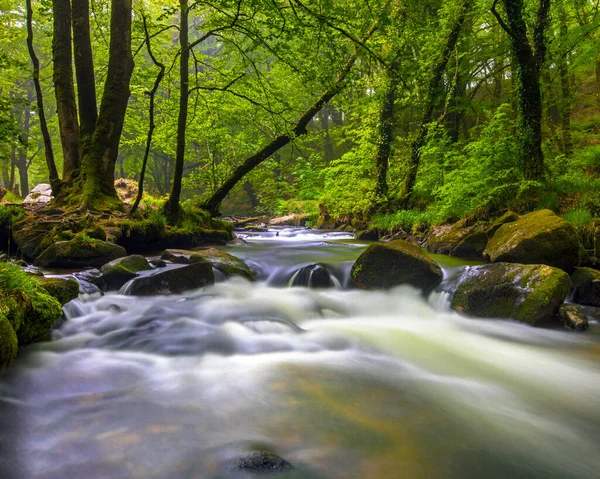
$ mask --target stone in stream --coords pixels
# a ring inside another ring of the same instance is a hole
[[[586,254],[579,240],[576,230],[571,224],[559,217],[549,210],[541,210],[523,216],[516,221],[502,225],[490,239],[485,252],[492,263],[504,262],[526,264],[543,264],[561,269],[570,273],[574,268],[582,263]]]
[[[589,268],[575,268],[575,270],[571,277],[571,281],[573,286],[572,301],[576,303],[593,306],[600,307],[600,271]]]
[[[256,279],[254,273],[243,260],[223,251],[213,248],[199,250],[186,250],[168,249],[163,252],[161,259],[170,261],[179,264],[192,264],[198,262],[207,262],[217,269],[224,273],[226,277],[239,276],[251,281]]]
[[[570,291],[570,280],[568,275],[560,269],[544,265],[526,265],[506,263],[505,262],[468,268],[463,275],[453,295],[451,303],[452,308],[461,313],[474,317],[511,319],[532,325],[539,325],[552,319]]]
[[[76,299],[79,295],[80,290],[79,283],[73,279],[46,277],[41,277],[37,278],[42,287],[52,296],[58,300],[61,305],[64,305],[70,301]]]
[[[404,284],[410,285],[423,290],[427,290],[439,283],[444,277],[440,266],[427,256],[425,252],[418,246],[403,240],[397,240],[389,243],[376,243],[369,246],[359,257],[354,264],[351,271],[351,278],[358,287],[366,289],[385,289]]]
[[[303,267],[297,271],[293,277],[293,280],[291,286],[296,286],[318,288],[330,288],[335,286],[334,282],[331,277],[331,274],[324,265],[318,264],[312,264]]]
[[[129,285],[126,294],[143,296],[154,295],[162,295],[181,294],[188,291],[214,284],[214,274],[211,265],[206,262],[198,262],[179,268],[170,269],[151,275],[134,279]]]
[[[115,259],[126,256],[126,251],[123,247],[110,243],[90,238],[83,235],[78,235],[70,241],[60,241],[52,244],[43,251],[35,260],[34,265],[39,267],[54,268],[68,268],[99,267]]]
[[[589,325],[587,317],[585,313],[581,307],[577,305],[571,304],[563,304],[559,309],[559,316],[564,325],[572,329],[580,331],[584,331],[588,329]]]
[[[137,255],[132,255],[114,260],[101,267],[100,271],[102,274],[100,281],[104,290],[118,290],[128,281],[136,277],[138,272],[152,269],[149,263],[145,256]]]
[[[252,452],[238,459],[234,469],[253,474],[261,474],[285,472],[293,470],[295,468],[290,463],[274,453],[266,451],[255,451],[257,452]]]

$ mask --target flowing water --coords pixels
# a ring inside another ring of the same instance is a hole
[[[275,451],[298,468],[290,477],[347,478],[596,478],[600,470],[600,347],[596,323],[587,334],[532,328],[505,321],[465,319],[448,310],[447,292],[465,265],[440,257],[447,279],[428,299],[406,286],[386,292],[364,292],[347,288],[349,268],[365,246],[343,236],[288,229],[247,238],[249,244],[226,249],[248,261],[261,277],[255,284],[236,279],[178,297],[132,297],[118,294],[88,295],[65,306],[67,320],[54,335],[54,341],[24,348],[14,366],[0,378],[0,478],[145,478],[193,478],[238,477],[228,465],[249,450],[264,449]],[[287,286],[297,270],[310,263],[325,263],[338,288],[321,290]]]

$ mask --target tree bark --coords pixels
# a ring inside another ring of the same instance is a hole
[[[501,26],[509,36],[511,47],[516,63],[518,85],[517,90],[517,105],[519,112],[519,121],[518,134],[521,145],[521,152],[524,176],[526,180],[543,181],[545,176],[542,146],[542,116],[543,112],[540,85],[540,72],[545,58],[546,48],[545,33],[549,19],[550,0],[540,0],[537,15],[537,20],[533,35],[534,43],[532,47],[527,36],[527,27],[523,16],[524,12],[523,0],[501,0],[505,10],[507,19],[506,24],[495,10],[496,1],[491,9]]]
[[[53,38],[53,57],[54,71],[53,76],[57,106],[61,142],[63,153],[63,180],[67,181],[71,179],[79,167],[79,129],[75,96],[75,89],[73,79],[72,55],[71,20],[71,6],[69,0],[53,0],[53,25],[54,29]]]
[[[52,143],[48,129],[44,108],[43,97],[40,81],[40,64],[34,48],[33,39],[33,25],[32,27],[33,17],[32,4],[31,0],[26,0],[27,22],[27,44],[29,53],[33,67],[33,79],[37,103],[37,108],[44,145],[46,162],[49,174],[49,179],[52,189],[53,196],[57,195],[60,187],[58,174],[54,158]]]
[[[411,149],[412,150],[408,167],[408,171],[398,198],[398,206],[405,209],[412,194],[417,175],[421,157],[421,150],[426,142],[429,131],[429,124],[432,122],[434,109],[439,93],[440,87],[446,67],[452,53],[455,48],[457,43],[470,6],[470,0],[463,0],[460,8],[460,12],[446,40],[442,53],[433,66],[433,71],[428,86],[424,109],[421,120],[419,125],[417,137],[413,143]]]
[[[179,33],[180,55],[180,91],[177,135],[175,168],[172,186],[168,200],[165,204],[164,210],[168,221],[172,223],[176,222],[179,216],[184,161],[185,157],[186,132],[189,96],[189,59],[190,53],[188,33],[189,24],[189,10],[187,0],[180,0],[180,24]]]
[[[203,208],[216,217],[219,213],[220,205],[227,195],[244,176],[258,166],[281,148],[287,145],[295,138],[307,134],[307,126],[317,113],[343,88],[344,82],[359,55],[361,48],[357,45],[332,86],[305,112],[292,129],[291,133],[278,136],[256,153],[245,160],[214,193],[209,200],[202,204]],[[371,37],[377,28],[379,22],[375,21],[360,42],[364,43]]]
[[[133,68],[133,61],[131,49],[131,39],[132,7],[131,0],[111,0],[111,19],[109,57],[108,69],[100,108],[96,125],[89,146],[84,144],[81,165],[82,185],[82,206],[89,207],[102,203],[103,198],[111,197],[117,200],[117,196],[114,186],[114,174],[118,153],[118,149],[128,102],[130,94],[129,86]]]
[[[560,26],[561,51],[557,63],[561,85],[561,105],[560,113],[561,129],[563,153],[568,157],[573,156],[573,143],[571,131],[572,92],[569,75],[567,43],[568,29],[567,18],[563,0],[558,2],[558,10]]]
[[[148,53],[154,64],[159,68],[159,72],[155,80],[152,90],[148,94],[150,99],[149,112],[149,122],[146,145],[138,185],[138,193],[130,211],[130,214],[135,213],[143,196],[144,188],[144,182],[148,159],[151,147],[152,140],[155,127],[154,117],[155,103],[155,96],[157,91],[164,76],[166,68],[164,64],[157,60],[152,51],[150,35],[148,30],[146,17],[144,15],[143,20],[145,36],[145,40]]]
[[[82,143],[86,143],[90,140],[95,128],[98,114],[97,107],[95,77],[92,48],[91,43],[89,18],[90,14],[89,7],[89,0],[72,0],[72,19],[75,71],[76,75],[80,126],[80,139]]]

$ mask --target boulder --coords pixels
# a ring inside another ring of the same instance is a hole
[[[597,263],[600,263],[600,225],[597,225],[595,229],[594,238],[594,255]]]
[[[438,264],[430,258],[426,254],[420,247],[403,240],[396,240],[389,243],[373,243],[362,253],[354,264],[351,271],[351,277],[354,283],[359,287],[367,289],[383,289],[405,284],[426,290],[440,282],[444,276]]]
[[[50,202],[52,198],[52,192],[50,184],[39,184],[31,190],[28,196],[24,199],[24,203],[29,204],[35,204],[44,205]]]
[[[485,250],[488,242],[488,236],[486,232],[482,231],[478,231],[471,234],[464,238],[451,252],[451,256],[470,259],[482,259],[484,250]]]
[[[484,230],[484,224],[480,222],[468,227],[461,227],[459,223],[440,227],[434,227],[426,245],[428,250],[434,253],[469,258],[482,258],[483,252],[487,245],[488,237]]]
[[[519,219],[519,215],[511,211],[510,211],[493,221],[491,225],[486,229],[486,232],[489,238],[490,238],[496,233],[499,228],[505,224],[517,221]]]
[[[131,255],[125,257],[116,259],[106,264],[99,269],[102,274],[100,281],[104,290],[118,290],[128,281],[136,277],[138,272],[152,269],[148,261],[144,256],[138,255]]]
[[[191,264],[197,262],[207,262],[213,267],[224,273],[226,277],[236,276],[240,276],[251,281],[256,280],[255,275],[245,262],[235,256],[215,248],[210,248],[203,250],[196,251],[168,249],[163,252],[161,259],[170,261],[179,264]]]
[[[49,277],[39,277],[38,280],[43,288],[53,297],[57,299],[60,304],[63,305],[74,299],[78,298],[80,290],[79,284],[76,280],[72,279]]]
[[[590,268],[575,268],[575,270],[571,277],[572,287],[573,285],[572,301],[576,303],[598,307],[600,307],[600,271]]]
[[[587,317],[585,313],[581,307],[577,305],[571,304],[563,304],[559,309],[559,317],[565,326],[580,331],[584,331],[588,329],[589,325]]]
[[[526,264],[543,264],[562,269],[570,273],[581,261],[581,247],[576,230],[571,224],[559,217],[549,210],[541,210],[523,216],[516,221],[502,225],[488,242],[485,254],[493,263],[504,262]]]
[[[331,274],[327,269],[325,265],[317,264],[312,264],[300,268],[293,277],[291,286],[299,286],[313,288],[329,288],[334,287],[334,283],[331,278]]]
[[[359,241],[377,241],[379,240],[379,236],[377,231],[375,230],[363,230],[356,233],[355,239]]]
[[[295,468],[290,463],[274,453],[267,451],[255,451],[257,452],[252,452],[238,459],[235,469],[252,474],[266,474],[283,472],[292,470]]]
[[[99,267],[115,259],[126,256],[126,251],[123,247],[113,244],[90,238],[83,235],[78,235],[70,241],[60,241],[53,244],[47,248],[38,256],[34,262],[35,266],[50,268],[70,268],[93,267]]]
[[[511,319],[532,325],[538,325],[552,319],[570,291],[570,280],[568,275],[560,269],[544,265],[526,265],[506,263],[496,263],[466,269],[453,295],[451,303],[452,308],[461,313],[471,316],[486,318],[498,318]]]
[[[214,274],[211,265],[207,262],[198,262],[183,267],[172,269],[168,269],[155,274],[134,279],[128,286],[127,294],[144,296],[153,295],[162,295],[181,294],[188,291],[214,284]]]

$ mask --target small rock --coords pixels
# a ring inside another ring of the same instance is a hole
[[[356,233],[355,239],[361,241],[377,241],[379,240],[379,236],[376,230],[364,230]]]
[[[334,286],[334,283],[331,278],[331,274],[324,265],[318,264],[312,264],[303,267],[297,272],[293,278],[292,286],[297,286],[313,288],[330,288]]]
[[[563,304],[559,309],[559,316],[561,320],[566,327],[580,331],[584,331],[588,329],[589,325],[588,320],[585,313],[581,307],[577,305],[571,304]]]
[[[100,272],[102,273],[101,282],[106,290],[118,290],[128,281],[136,277],[138,272],[151,269],[151,266],[145,257],[140,255],[132,255],[114,260],[101,267]]]
[[[157,268],[163,268],[167,266],[167,264],[164,260],[160,259],[154,259],[156,260],[151,260],[149,263],[153,266]]]
[[[575,270],[571,277],[571,281],[573,286],[572,301],[576,303],[593,306],[600,307],[600,271],[589,268],[575,268]]]
[[[263,451],[259,451],[250,453],[239,459],[235,468],[247,472],[261,474],[294,470],[294,466],[276,454],[271,452]]]
[[[179,268],[171,269],[151,275],[134,279],[128,287],[127,295],[140,295],[144,296],[153,295],[164,295],[181,294],[188,291],[214,284],[214,274],[211,266],[206,262],[202,263],[199,262]]]

